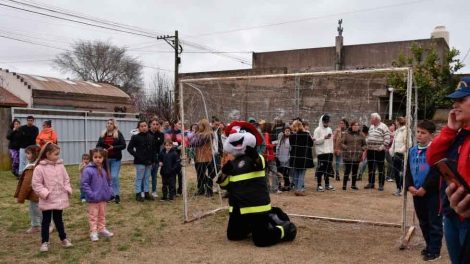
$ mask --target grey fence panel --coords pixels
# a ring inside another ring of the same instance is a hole
[[[99,116],[95,117],[95,113],[76,111],[39,109],[19,108],[12,108],[12,117],[20,120],[22,125],[26,123],[26,117],[32,114],[35,118],[35,125],[41,130],[43,121],[52,120],[52,125],[58,136],[58,142],[61,149],[61,157],[66,164],[78,164],[81,160],[82,153],[88,153],[89,150],[95,147],[100,136],[106,126],[106,121],[113,117],[118,123],[119,129],[126,140],[127,145],[131,137],[130,131],[135,128],[138,120],[135,114],[127,114],[128,117],[115,117],[115,113],[99,113]],[[122,150],[123,161],[129,161],[134,159],[126,150]]]

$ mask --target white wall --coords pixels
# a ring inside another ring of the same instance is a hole
[[[21,81],[17,74],[13,76],[13,72],[5,72],[7,71],[3,69],[1,70],[0,71],[0,86],[4,88],[28,104],[28,107],[32,107],[33,100],[32,97],[32,89],[30,89],[22,82]]]

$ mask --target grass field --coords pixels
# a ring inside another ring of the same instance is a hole
[[[29,225],[27,204],[17,204],[12,196],[16,187],[16,179],[8,172],[0,172],[0,263],[418,263],[422,262],[420,255],[423,244],[420,231],[416,232],[409,249],[402,251],[398,250],[401,232],[400,228],[384,227],[376,227],[359,224],[334,223],[293,217],[292,221],[298,226],[298,235],[296,240],[290,243],[284,243],[268,248],[256,248],[250,240],[235,242],[227,241],[225,234],[228,212],[221,212],[190,224],[183,224],[182,198],[178,198],[173,203],[160,201],[137,203],[134,199],[133,187],[134,171],[133,166],[125,165],[121,171],[122,204],[117,205],[113,203],[108,204],[107,219],[108,228],[116,234],[113,238],[92,243],[89,239],[85,205],[79,201],[77,166],[67,167],[73,183],[74,192],[71,202],[71,207],[64,211],[64,220],[68,237],[72,240],[74,247],[69,249],[62,249],[56,232],[51,234],[49,253],[39,254],[40,234],[24,234]],[[342,191],[319,193],[314,192],[313,172],[309,171],[306,176],[307,197],[299,197],[286,193],[271,195],[273,205],[282,207],[288,213],[305,214],[334,217],[351,218],[375,221],[399,223],[401,219],[401,199],[390,195],[394,190],[394,183],[387,183],[385,192],[362,190],[356,192]],[[202,197],[189,200],[193,210],[199,204],[217,205],[217,197],[209,198]],[[443,258],[435,263],[449,263],[445,247],[442,251]],[[341,185],[333,181],[338,190]],[[194,172],[189,167],[188,176]]]

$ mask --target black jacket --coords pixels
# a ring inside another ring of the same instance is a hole
[[[8,149],[20,150],[21,139],[21,135],[19,129],[15,131],[12,129],[10,129],[7,134],[6,138],[9,140]]]
[[[154,161],[158,161],[158,154],[159,154],[163,144],[164,140],[164,134],[161,132],[155,132],[149,131],[149,132],[153,137],[154,147],[156,151],[155,152]]]
[[[181,163],[180,156],[173,147],[168,153],[167,153],[165,149],[163,149],[160,153],[158,157],[158,161],[163,163],[163,164],[160,170],[160,174],[163,176],[173,176],[177,174],[181,168],[180,161]]]
[[[112,145],[113,146],[113,150],[109,156],[108,154],[108,158],[111,159],[121,160],[122,158],[122,152],[126,147],[126,142],[121,132],[119,130],[118,132],[118,138],[114,138],[114,141]],[[104,141],[104,136],[100,137],[96,146],[105,149],[109,148],[108,147]]]
[[[243,155],[238,157],[237,157],[232,161],[227,162],[222,170],[225,175],[230,175],[222,181],[224,182],[218,182],[222,189],[227,189],[229,196],[229,212],[236,212],[242,214],[265,213],[271,210],[270,200],[265,173],[265,166],[264,159],[260,154],[257,158],[253,155]],[[255,150],[252,151],[256,154]]]
[[[20,148],[24,148],[23,149],[31,145],[36,145],[36,139],[39,133],[39,129],[35,126],[30,127],[26,125],[24,125],[19,128],[19,129],[21,137],[20,138]]]
[[[309,133],[302,131],[296,133],[289,136],[290,150],[290,167],[297,169],[301,169],[312,168],[314,167],[312,151],[314,150],[312,149],[314,142]]]
[[[146,165],[150,165],[153,163],[155,155],[155,151],[153,139],[152,135],[148,133],[141,133],[132,136],[127,149],[130,154],[134,157],[134,164]]]

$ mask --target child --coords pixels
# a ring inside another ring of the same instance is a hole
[[[69,198],[72,194],[72,190],[69,177],[61,159],[59,159],[60,149],[57,145],[49,142],[44,147],[41,151],[33,173],[32,184],[33,189],[39,197],[39,207],[42,211],[43,216],[41,230],[42,244],[40,248],[40,252],[47,252],[49,241],[49,228],[52,217],[53,219],[63,247],[67,248],[73,245],[67,238],[64,228],[64,224],[62,218],[62,211],[69,206]]]
[[[91,241],[98,241],[99,239],[98,234],[104,237],[112,237],[114,234],[107,230],[105,221],[106,207],[107,201],[109,201],[113,194],[113,190],[111,186],[111,178],[109,171],[107,156],[107,152],[103,149],[99,148],[91,149],[89,157],[92,157],[92,162],[84,168],[81,179],[81,188],[86,195],[86,197],[88,204],[88,217],[90,228],[90,237]]]
[[[85,167],[89,164],[90,160],[90,155],[86,153],[82,155],[82,160],[80,164],[79,165],[80,180],[81,182],[82,174],[82,173]],[[82,188],[80,188],[80,199],[82,203],[86,202],[86,195]]]
[[[439,259],[442,242],[443,232],[442,217],[439,206],[439,174],[435,169],[430,167],[426,161],[426,153],[436,129],[434,123],[425,120],[417,125],[416,137],[417,145],[409,149],[408,164],[406,172],[406,188],[413,196],[415,209],[426,244],[426,248],[421,252],[424,261],[431,261]]]
[[[32,188],[32,179],[34,167],[34,162],[37,158],[41,148],[35,145],[30,145],[25,150],[26,157],[29,163],[25,168],[20,176],[16,191],[14,196],[17,200],[18,203],[24,203],[25,200],[29,200],[29,214],[31,222],[31,227],[25,232],[29,234],[40,231],[42,217],[42,213],[39,209],[38,204],[39,198],[35,193]]]
[[[162,179],[162,196],[161,201],[169,201],[173,200],[176,193],[175,189],[176,183],[176,175],[181,168],[180,165],[180,158],[178,153],[173,147],[173,143],[171,139],[165,139],[164,148],[159,155],[159,164],[161,168],[160,172]]]

